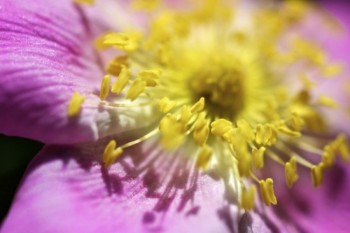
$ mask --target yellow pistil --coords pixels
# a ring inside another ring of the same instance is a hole
[[[119,108],[132,108],[130,112],[135,116],[135,124],[149,122],[148,127],[137,130],[142,135],[118,147],[113,139],[106,146],[102,160],[106,167],[110,167],[125,149],[145,141],[157,134],[165,152],[174,156],[184,155],[198,171],[205,172],[210,169],[216,170],[227,187],[235,191],[235,199],[245,211],[253,209],[256,201],[256,187],[260,187],[260,197],[265,205],[277,205],[274,189],[274,180],[282,177],[272,166],[283,166],[286,185],[290,188],[300,178],[302,169],[311,169],[311,178],[315,188],[322,184],[324,170],[332,166],[339,156],[345,161],[350,161],[350,150],[345,134],[340,134],[333,140],[327,140],[323,135],[330,127],[322,111],[332,111],[342,106],[325,94],[320,94],[318,98],[313,98],[312,92],[319,81],[313,75],[317,74],[325,78],[338,75],[342,70],[340,65],[330,61],[320,45],[311,39],[295,33],[312,8],[307,1],[285,1],[265,7],[262,2],[256,7],[245,7],[240,2],[217,0],[191,1],[185,10],[170,9],[165,2],[137,0],[131,6],[149,11],[150,20],[148,29],[109,32],[99,37],[95,44],[98,49],[113,49],[118,55],[108,63],[101,85],[98,108],[116,108],[117,115]],[[68,116],[77,116],[85,98],[75,92],[68,106]],[[150,117],[138,117],[138,112],[151,111]],[[266,177],[265,169],[270,169],[271,178]]]
[[[78,92],[74,92],[74,94],[72,96],[68,106],[68,115],[69,117],[73,117],[78,115],[81,109],[81,107],[85,100],[85,96],[79,94],[81,93]]]

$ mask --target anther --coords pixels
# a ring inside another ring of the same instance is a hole
[[[268,124],[259,124],[258,126],[257,124],[256,131],[255,140],[257,144],[266,145],[271,145],[277,142],[277,136],[276,129],[271,126]]]
[[[187,124],[191,118],[192,117],[192,113],[189,106],[186,105],[182,107],[180,111],[180,119],[179,119],[182,124]]]
[[[236,151],[238,160],[238,168],[240,176],[249,177],[251,173],[252,160],[251,155],[246,149],[246,148],[242,146],[243,147],[237,148],[236,147]]]
[[[119,49],[127,51],[133,51],[137,49],[138,47],[138,37],[136,34],[128,33],[108,33],[103,37],[102,42],[102,44],[105,46],[113,46]]]
[[[110,89],[110,77],[109,75],[105,75],[101,83],[100,92],[100,99],[103,100],[104,100],[108,97]]]
[[[247,121],[243,120],[239,120],[237,123],[237,126],[240,132],[246,139],[249,142],[253,141],[255,139],[255,135],[253,130],[252,128]]]
[[[126,94],[126,98],[131,100],[132,101],[136,99],[144,90],[146,86],[146,83],[143,81],[139,79],[135,79],[131,84],[131,85]]]
[[[277,199],[274,192],[273,181],[271,178],[269,178],[265,180],[261,180],[260,183],[259,181],[260,187],[262,198],[265,204],[268,206],[272,204],[275,205],[277,204]]]
[[[226,133],[232,130],[232,123],[230,121],[223,119],[219,119],[214,121],[211,123],[211,133],[216,136],[222,136]]]
[[[116,81],[113,85],[111,91],[112,93],[121,94],[121,93],[127,84],[128,84],[131,74],[130,69],[125,66],[123,64],[119,75]]]
[[[331,142],[331,144],[325,146],[322,154],[322,163],[323,163],[325,167],[329,167],[333,165],[335,160],[334,148]]]
[[[289,160],[290,161],[285,163],[285,174],[287,186],[290,188],[298,179],[297,168],[296,158],[294,157],[293,157]]]
[[[168,97],[163,97],[160,101],[159,99],[158,105],[159,103],[159,110],[164,113],[165,113],[169,112],[172,108],[176,106],[176,102],[175,101],[171,101]]]
[[[209,163],[213,153],[213,149],[209,146],[205,144],[203,147],[201,147],[199,152],[197,156],[196,165],[197,168],[200,168],[204,170],[206,169]]]
[[[164,116],[160,122],[159,127],[160,132],[162,137],[161,138],[161,142],[164,147],[168,149],[172,149],[175,148],[183,143],[184,139],[184,128],[183,124],[180,123],[182,122],[178,122],[172,114],[169,113],[165,116]]]
[[[202,96],[191,108],[191,112],[193,113],[197,113],[203,110],[205,105],[205,100]]]
[[[253,163],[256,168],[259,169],[263,168],[264,164],[264,153],[266,149],[265,147],[260,147],[259,149],[253,148],[252,153],[253,159]]]
[[[203,127],[196,129],[194,129],[193,134],[193,138],[196,144],[200,146],[204,145],[208,139],[209,134],[209,130],[208,123],[206,123]]]
[[[105,167],[109,168],[119,156],[123,153],[123,149],[119,147],[117,148],[116,149],[117,144],[115,140],[111,140],[107,145],[104,150],[102,160],[105,166]]]
[[[317,101],[320,105],[322,105],[326,107],[335,108],[338,106],[335,100],[330,97],[323,95],[319,96],[319,97]]]
[[[74,0],[75,3],[82,4],[92,5],[95,1],[96,0]]]
[[[340,155],[343,160],[345,161],[349,161],[350,159],[350,149],[345,135],[343,134],[341,134],[337,136],[336,141],[336,146],[337,144],[336,150]]]
[[[106,72],[114,76],[119,76],[119,75],[123,68],[124,67],[127,65],[127,61],[128,57],[126,56],[119,56],[110,61],[107,67]]]
[[[143,70],[139,73],[138,77],[146,83],[146,86],[153,87],[155,87],[157,85],[158,81],[159,78],[161,73],[160,70],[152,69],[154,70]]]
[[[247,189],[248,188],[243,188],[242,191],[241,199],[240,204],[241,207],[246,210],[252,210],[254,207],[255,198],[256,194],[256,189],[254,185],[251,186],[251,187]]]
[[[79,94],[81,93],[78,92],[74,92],[72,96],[68,105],[68,116],[71,117],[78,115],[81,109],[81,107],[85,100],[85,96]]]
[[[313,165],[315,166],[311,167],[311,172],[312,182],[314,187],[319,187],[322,183],[323,179],[323,175],[324,165],[323,163],[319,163],[318,165]]]

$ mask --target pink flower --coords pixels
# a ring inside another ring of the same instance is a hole
[[[0,232],[255,232],[348,232],[350,227],[347,221],[350,212],[348,172],[341,160],[349,160],[346,136],[349,132],[349,120],[346,112],[348,97],[342,85],[348,81],[345,75],[349,61],[346,40],[336,46],[327,33],[339,32],[336,24],[327,17],[325,12],[305,3],[291,1],[269,5],[248,0],[227,4],[223,1],[208,0],[200,3],[185,4],[181,1],[165,1],[160,5],[154,1],[133,1],[134,7],[145,8],[146,12],[129,8],[130,2],[97,1],[95,5],[87,6],[67,0],[55,1],[33,0],[0,0],[0,132],[39,140],[47,144],[30,165],[21,184],[11,209],[1,228]],[[337,7],[336,14],[348,26],[348,17]],[[334,62],[338,54],[345,64]],[[341,65],[345,67],[343,73],[338,72]],[[323,184],[319,190],[312,188]]]

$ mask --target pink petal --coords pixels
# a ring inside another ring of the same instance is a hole
[[[51,147],[41,152],[30,166],[26,176],[21,185],[9,214],[0,232],[5,233],[30,232],[41,233],[82,232],[86,233],[93,232],[136,232],[232,232],[234,227],[239,228],[241,232],[271,232],[262,219],[256,214],[246,214],[240,221],[237,215],[237,208],[233,205],[228,204],[225,195],[223,183],[208,176],[201,175],[197,178],[188,174],[186,168],[181,166],[173,173],[175,179],[166,180],[172,177],[171,168],[173,164],[178,164],[176,157],[158,154],[156,150],[135,147],[127,152],[128,156],[122,157],[119,163],[114,165],[107,173],[96,160],[97,154],[86,154],[97,149],[84,147],[83,152],[73,148]],[[159,156],[153,163],[149,161]],[[171,174],[169,178],[162,176]],[[167,170],[164,168],[170,165]]]
[[[0,117],[0,131],[6,134],[32,138],[48,143],[71,143],[94,139],[97,137],[96,110],[87,109],[83,111],[79,119],[68,119],[67,114],[67,104],[74,90],[84,93],[92,92],[93,86],[102,75],[102,70],[98,63],[98,58],[91,45],[94,33],[84,12],[70,0],[51,1],[41,0],[14,0],[10,1],[0,0],[0,106],[1,110]]]
[[[279,205],[275,208],[278,215],[286,220],[286,224],[293,226],[300,232],[315,232],[319,233],[338,232],[350,232],[349,217],[350,219],[350,169],[347,167],[337,165],[325,173],[325,179],[323,185],[319,188],[312,188],[311,179],[310,175],[306,169],[300,171],[301,178],[291,190],[283,189],[278,189]]]

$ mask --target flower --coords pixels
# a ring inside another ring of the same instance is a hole
[[[333,23],[309,4],[297,1],[272,4],[241,1],[230,3],[223,1],[208,0],[201,4],[186,5],[178,1],[132,1],[133,7],[147,11],[135,13],[123,4],[104,1],[90,8],[80,5],[91,1],[76,3],[67,0],[59,2],[4,0],[0,2],[1,37],[0,105],[6,114],[0,114],[1,132],[38,139],[48,144],[29,167],[11,210],[0,232],[78,232],[188,232],[193,230],[207,232],[270,232],[276,229],[288,232],[317,229],[310,225],[325,226],[323,222],[306,223],[303,219],[322,219],[323,203],[328,200],[309,191],[310,175],[313,186],[320,186],[326,178],[324,172],[338,171],[338,177],[346,177],[346,171],[335,161],[339,156],[346,161],[350,158],[345,134],[340,133],[325,117],[337,107],[341,110],[345,108],[340,100],[340,82],[328,79],[339,74],[342,65],[329,59],[321,48],[322,38],[312,39],[309,34],[311,28],[328,25],[329,33],[337,29]],[[347,201],[345,181],[334,190],[342,190],[343,196],[337,196],[326,187],[319,192]],[[330,91],[325,95],[322,88],[324,83],[333,85],[337,93]],[[108,14],[112,10],[115,21],[106,21],[101,12]],[[301,209],[316,204],[320,211]],[[309,200],[310,204],[305,204],[301,198]],[[290,203],[288,191],[294,199]],[[342,213],[348,214],[346,207]]]

